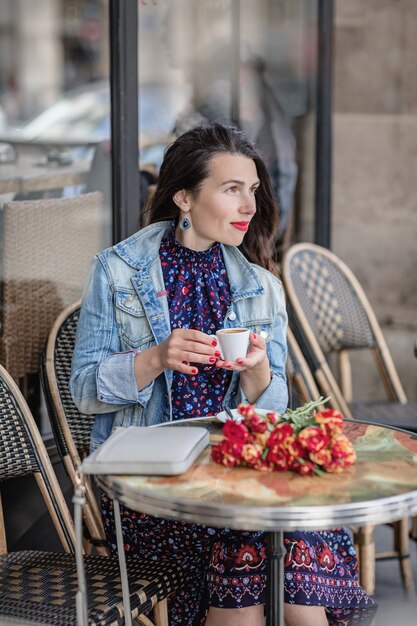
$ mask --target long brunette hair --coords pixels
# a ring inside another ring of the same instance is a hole
[[[272,189],[266,166],[256,147],[237,128],[216,123],[209,123],[197,127],[183,134],[167,148],[160,171],[157,187],[149,205],[147,224],[179,218],[179,208],[172,199],[175,193],[185,188],[196,199],[203,181],[210,175],[211,159],[218,154],[242,155],[254,160],[260,184],[256,194],[256,211],[243,243],[238,247],[248,260],[276,273],[275,259],[275,244],[279,221],[279,211]]]

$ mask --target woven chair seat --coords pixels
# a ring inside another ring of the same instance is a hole
[[[0,557],[0,615],[56,626],[76,626],[76,593],[78,588],[75,557],[71,554],[30,551],[21,551]],[[124,624],[122,591],[119,573],[119,563],[117,557],[85,556],[85,566],[88,594],[88,619],[91,626],[117,625]],[[129,575],[131,608],[141,614],[149,613],[157,602],[162,600],[184,583],[184,576],[180,568],[170,563],[161,564],[128,558],[127,565]]]
[[[396,402],[362,402],[356,401],[349,404],[353,417],[360,420],[369,421],[388,426],[392,426],[417,433],[417,403],[412,402],[408,402],[404,404]]]

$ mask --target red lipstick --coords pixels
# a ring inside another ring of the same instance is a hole
[[[241,231],[247,232],[246,231],[248,230],[250,222],[246,221],[241,221],[243,222],[232,222],[231,225]]]

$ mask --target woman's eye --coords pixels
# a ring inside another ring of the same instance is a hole
[[[237,186],[232,186],[226,189],[228,190],[226,191],[234,193],[237,192]]]

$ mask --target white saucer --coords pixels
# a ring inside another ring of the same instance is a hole
[[[228,414],[224,411],[222,411],[216,415],[217,420],[224,423],[232,418],[230,418]],[[233,420],[239,423],[243,421],[243,417],[240,414],[237,409],[231,409],[232,415],[233,413]],[[259,409],[255,409],[256,413],[260,415],[261,416],[265,416],[271,410]]]

